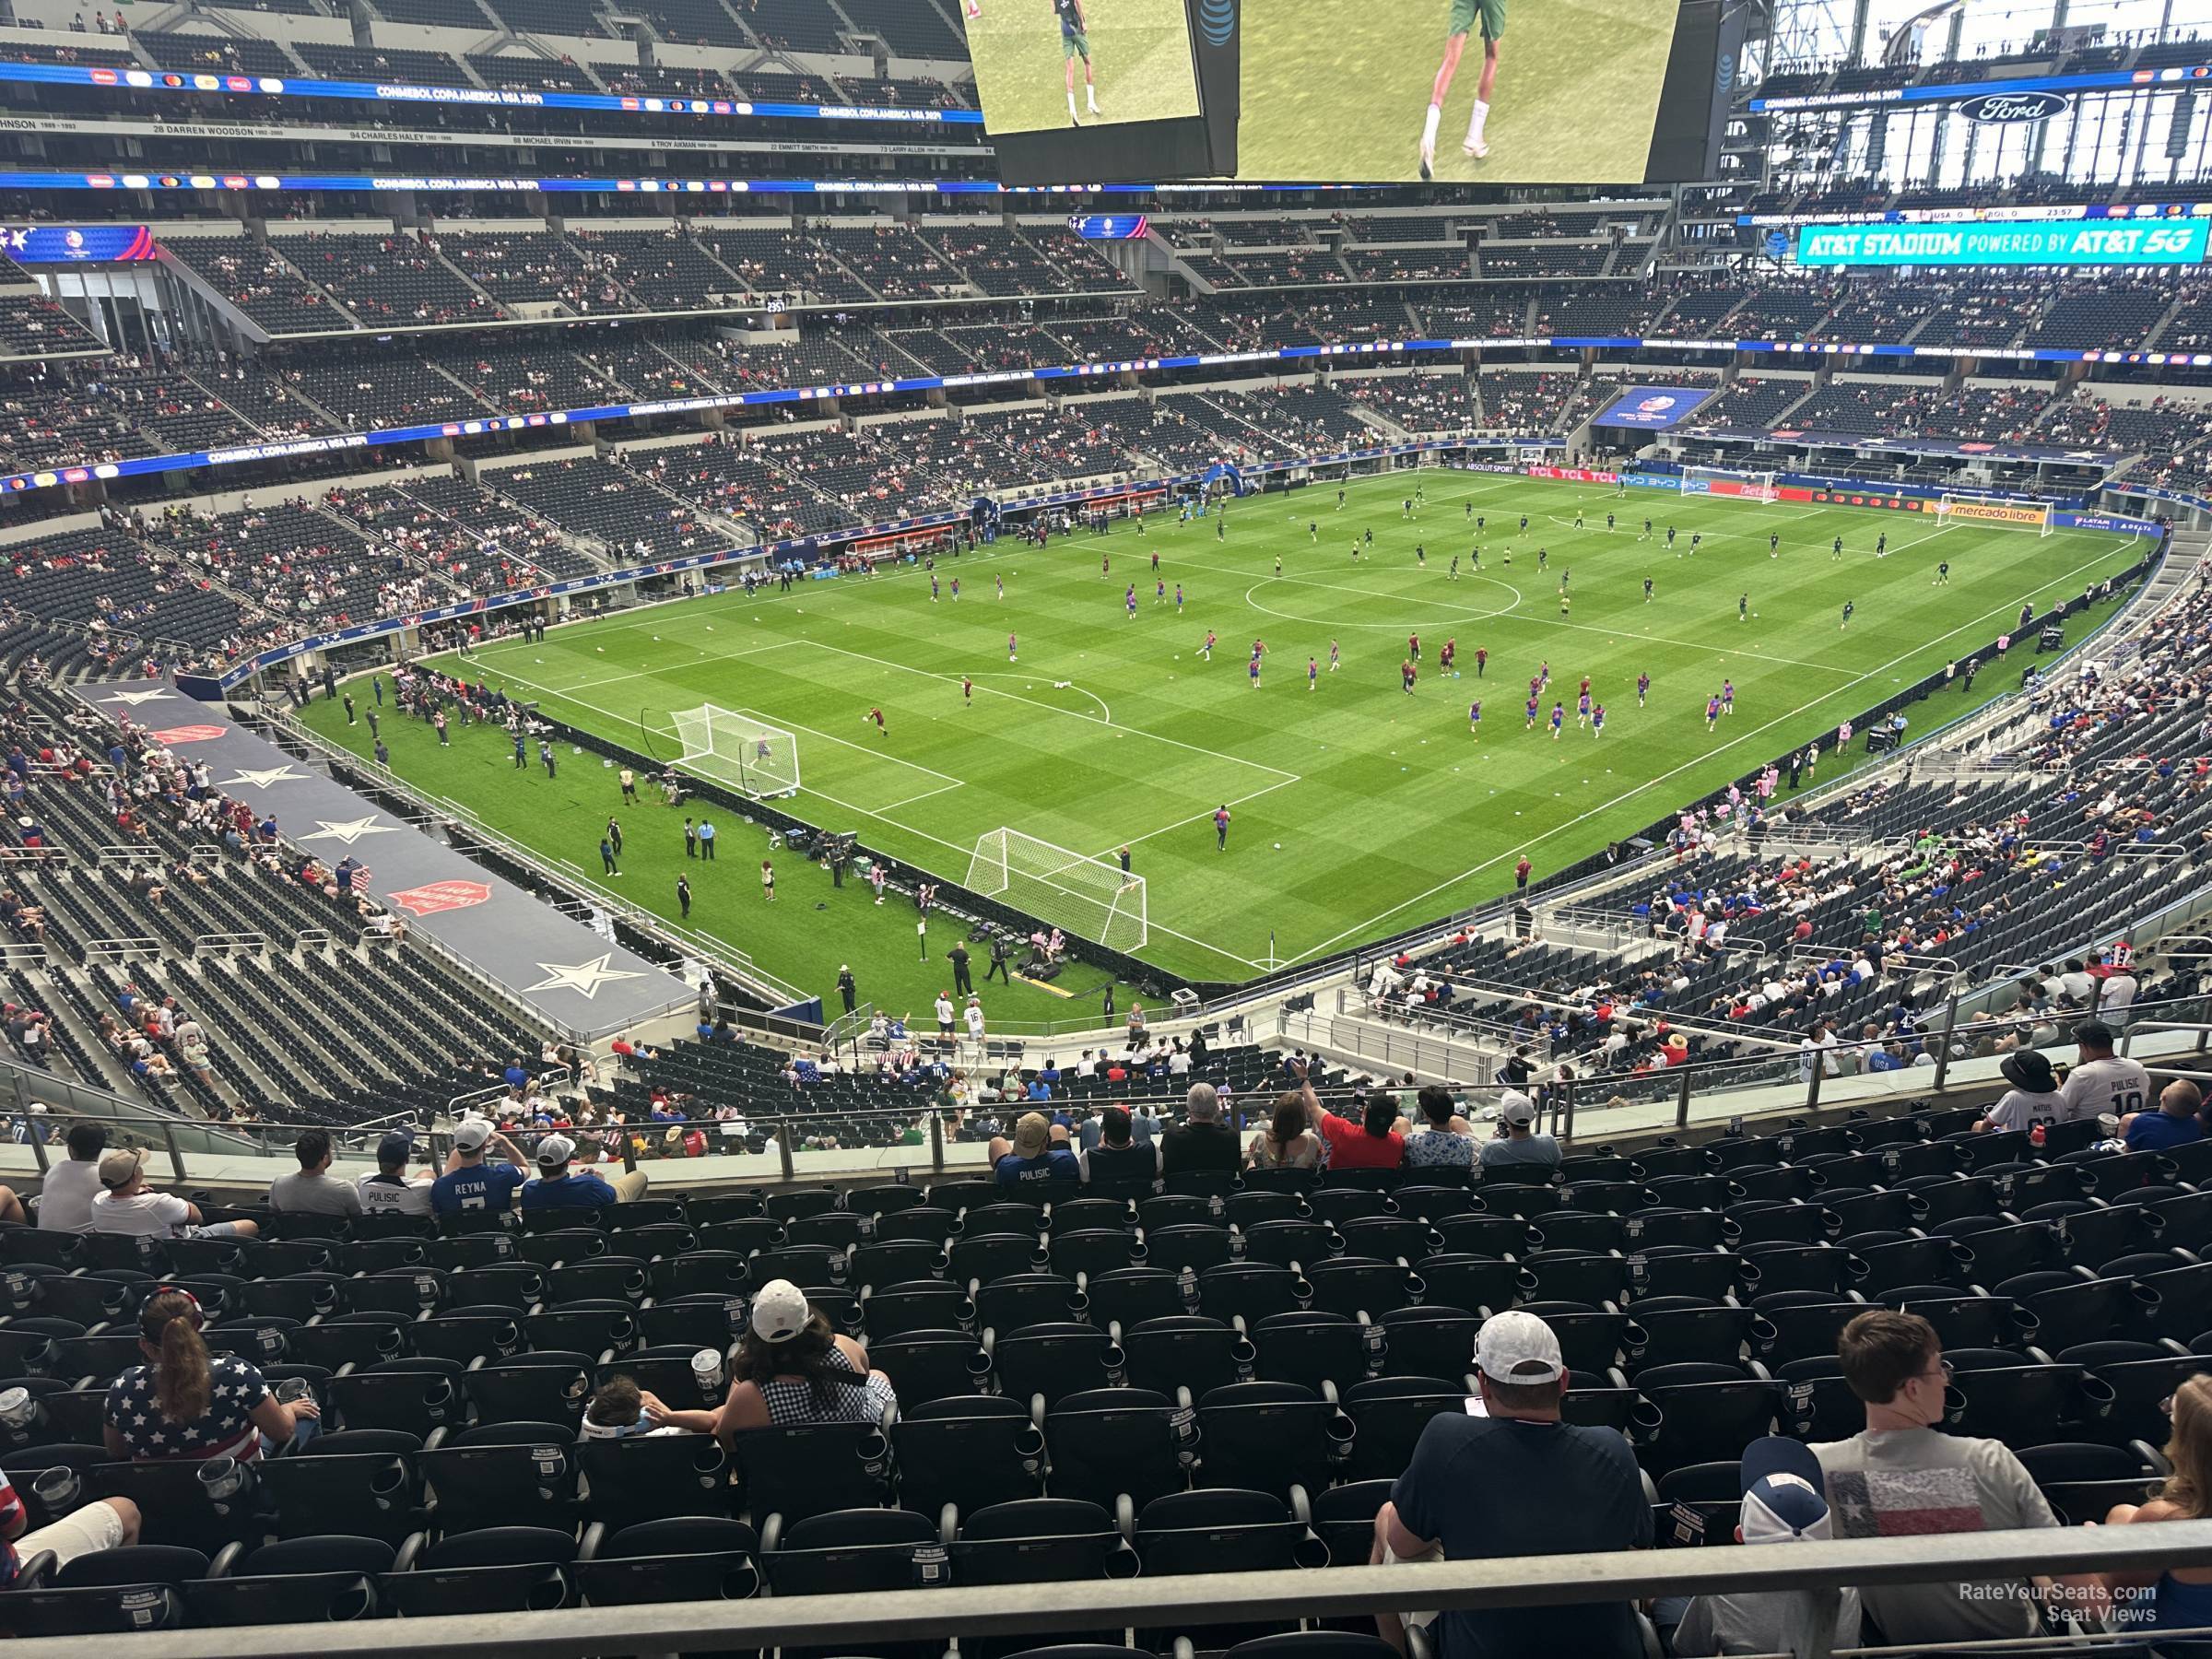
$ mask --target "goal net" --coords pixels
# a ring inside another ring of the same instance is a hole
[[[1699,466],[1685,467],[1682,477],[1682,494],[1771,502],[1780,500],[1775,471],[1749,472]]]
[[[767,724],[747,710],[725,710],[711,703],[672,713],[683,751],[680,763],[700,775],[727,783],[755,797],[788,794],[801,787],[796,739],[791,732]]]
[[[1121,951],[1133,951],[1147,944],[1146,882],[1141,877],[1124,873],[1115,863],[1085,855],[1003,827],[981,835],[975,843],[965,885],[978,894],[999,899],[1011,907]]]
[[[1946,492],[1940,498],[1936,510],[1943,526],[1971,524],[1976,526],[2031,530],[2045,537],[2053,533],[2052,509],[2045,503]]]

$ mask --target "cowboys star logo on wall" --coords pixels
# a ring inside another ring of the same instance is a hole
[[[559,965],[541,961],[536,964],[548,977],[537,983],[522,987],[525,994],[551,990],[572,990],[588,1000],[595,997],[596,991],[606,982],[648,977],[641,972],[611,969],[608,965],[612,956],[611,950],[590,961],[573,965]]]
[[[241,769],[232,777],[220,781],[217,787],[227,788],[241,785],[255,788],[265,788],[283,782],[310,781],[308,777],[289,762],[277,767],[266,769]]]
[[[399,832],[401,826],[378,824],[373,814],[358,819],[337,822],[316,820],[320,827],[319,831],[298,837],[302,841],[330,839],[350,846],[363,837],[375,834]]]
[[[174,699],[176,694],[162,688],[144,691],[120,692],[100,700],[108,703],[120,703],[134,707],[154,700]]]

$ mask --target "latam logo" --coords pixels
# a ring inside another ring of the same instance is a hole
[[[2025,124],[2043,122],[2071,108],[2071,100],[2063,94],[2048,91],[1994,92],[1962,100],[1953,107],[1969,120],[1981,124]]]
[[[420,917],[480,905],[488,901],[492,891],[488,884],[466,879],[443,879],[386,895],[388,902]]]

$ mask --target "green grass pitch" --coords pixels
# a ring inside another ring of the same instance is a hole
[[[2124,536],[1936,524],[1900,512],[1719,500],[1430,469],[1417,476],[1425,504],[1401,517],[1417,474],[1353,483],[1341,511],[1333,484],[1232,502],[1225,521],[1176,525],[1171,513],[1033,548],[1011,542],[938,564],[939,601],[920,567],[635,610],[439,665],[497,684],[583,726],[677,755],[671,712],[710,702],[750,712],[797,735],[804,786],[796,814],[959,881],[978,836],[1004,825],[1099,857],[1127,842],[1147,888],[1151,960],[1192,977],[1233,980],[1378,937],[1499,894],[1524,851],[1542,875],[1725,784],[2006,629],[2026,599],[2053,603],[2129,564],[2141,549]],[[912,914],[784,856],[773,906],[759,894],[760,832],[726,823],[719,864],[693,875],[694,921],[793,982],[827,994],[843,959],[878,1003],[921,1007],[946,976],[920,959]],[[655,802],[623,810],[613,774],[574,757],[555,780],[511,769],[503,733],[461,730],[446,752],[419,722],[384,721],[395,769],[554,858],[596,877],[600,827],[620,810],[629,841],[619,890],[673,916],[681,817]],[[1546,660],[1567,714],[1561,736],[1524,729],[1526,683]],[[1004,1018],[1070,1018],[1081,1011],[1040,989],[998,993]],[[1576,725],[1576,687],[1584,673],[1609,716],[1602,737]],[[314,724],[366,754],[369,732],[318,701]],[[1977,699],[2017,684],[2032,641],[1979,678]],[[1919,732],[1970,706],[1962,693],[1912,710]],[[1732,677],[1735,710],[1708,733],[1703,708]],[[1400,689],[1410,630],[1423,646],[1416,691]],[[1226,852],[1217,852],[1209,815],[1226,802],[1234,818]],[[1474,512],[1487,518],[1479,575],[1467,567]],[[1458,644],[1458,678],[1440,677],[1437,653],[1448,638]],[[1245,671],[1254,637],[1268,645],[1257,690]],[[1371,528],[1374,547],[1354,562],[1350,544]],[[1652,675],[1648,708],[1637,708],[1635,679]],[[1209,628],[1220,637],[1210,664],[1198,652]]]
[[[1199,113],[1193,52],[1182,0],[1083,0],[1099,116],[1088,113],[1082,58],[1075,58],[1076,97],[1083,125],[1194,117]],[[995,134],[1068,126],[1066,69],[1062,29],[1051,0],[976,0],[979,11],[970,12],[970,0],[949,0],[964,23],[988,132]]]
[[[1446,182],[1603,183],[1640,180],[1644,172],[1677,13],[1675,0],[1505,0],[1506,17],[1486,135],[1489,153],[1479,159],[1463,153],[1484,53],[1479,22],[1471,34],[1442,106],[1434,177]],[[1252,0],[1242,14],[1238,172],[1247,179],[1367,182],[1416,179],[1422,125],[1444,49],[1451,8],[1446,0],[1402,0],[1370,6],[1322,5],[1316,0]]]

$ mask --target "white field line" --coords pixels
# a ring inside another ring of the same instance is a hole
[[[962,857],[971,856],[973,847],[954,842],[919,829],[889,816],[890,808],[869,808],[842,799],[818,789],[802,787],[802,794],[813,796],[861,817],[886,823],[904,833],[944,848]],[[1255,971],[1261,971],[1262,963],[1226,949],[1209,941],[1198,938],[1164,926],[1155,926],[1154,930],[1206,951],[1226,960],[1235,962]],[[567,697],[564,700],[603,714],[613,720],[626,724],[629,723],[633,717],[582,699]],[[664,724],[654,724],[647,728],[675,738],[675,727]],[[1275,787],[1300,781],[1298,774],[1283,773]],[[914,796],[893,806],[903,806],[926,796]],[[965,786],[961,780],[951,780],[952,786]],[[926,792],[930,794],[947,793],[947,789]],[[1257,764],[1250,762],[1241,762],[1249,766]],[[858,655],[861,653],[844,653],[849,655]],[[1259,770],[1275,771],[1271,767]],[[1023,701],[1032,700],[1026,699],[1015,699]],[[1134,734],[1141,735],[1149,735],[1149,734]],[[841,742],[845,740],[834,739],[830,740]],[[893,667],[900,665],[887,665]],[[934,676],[940,678],[948,677]],[[521,679],[520,676],[512,677]],[[524,680],[524,684],[533,683]],[[913,670],[918,673],[924,671]]]

